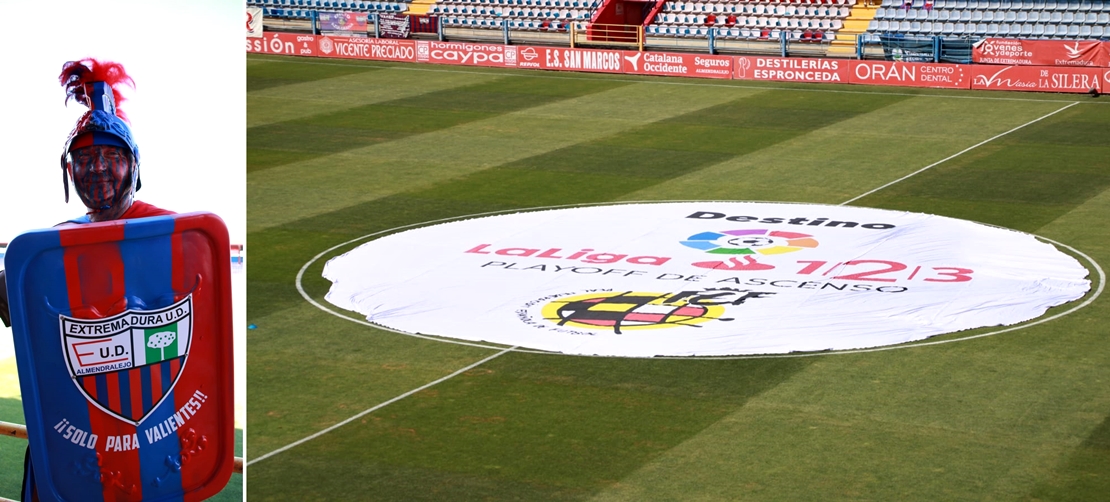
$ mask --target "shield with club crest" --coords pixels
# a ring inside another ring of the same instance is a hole
[[[38,500],[198,500],[212,496],[227,483],[234,465],[234,423],[230,248],[225,224],[212,213],[191,213],[57,227],[27,232],[13,239],[4,256],[18,371]]]

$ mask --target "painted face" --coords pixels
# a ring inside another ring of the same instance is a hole
[[[107,145],[94,145],[71,151],[72,162],[71,173],[76,190],[86,207],[92,210],[103,210],[115,205],[125,196],[124,191],[129,189],[130,159],[126,151],[119,147]]]

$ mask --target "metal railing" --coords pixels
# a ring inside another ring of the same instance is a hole
[[[571,48],[588,46],[621,47],[634,47],[639,51],[643,51],[644,43],[644,30],[642,26],[636,25],[603,24],[591,23],[585,29],[581,29],[572,23],[571,30],[570,44]]]
[[[967,64],[972,62],[972,45],[977,40],[969,37],[955,38],[948,38],[937,36],[909,36],[898,34],[863,34],[857,41],[857,59],[880,59],[911,62],[922,62]]]

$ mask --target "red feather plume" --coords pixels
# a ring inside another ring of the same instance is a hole
[[[120,87],[125,85],[134,89],[135,85],[133,80],[126,72],[121,64],[109,61],[101,61],[91,58],[87,58],[76,61],[66,62],[59,77],[60,84],[66,89],[66,103],[71,99],[89,107],[85,87],[87,83],[102,81],[108,84],[112,89],[116,107],[116,115],[123,120],[129,122],[120,105],[126,100],[120,91]]]

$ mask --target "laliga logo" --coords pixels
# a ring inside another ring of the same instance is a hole
[[[721,270],[771,270],[774,266],[758,262],[753,255],[771,255],[795,252],[804,249],[818,247],[818,242],[810,234],[762,229],[742,229],[716,232],[704,232],[693,235],[680,243],[685,246],[718,255],[741,255],[743,262],[736,256],[729,256],[727,261],[709,261],[692,263],[701,268]]]

